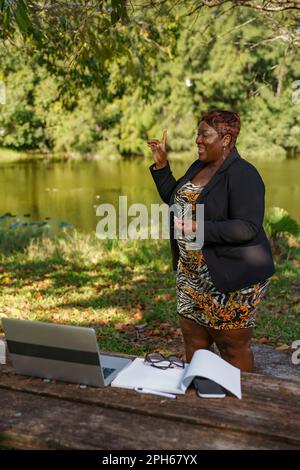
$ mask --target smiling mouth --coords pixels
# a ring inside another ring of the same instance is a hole
[[[203,147],[198,147],[198,152],[204,152],[205,150],[205,148]]]

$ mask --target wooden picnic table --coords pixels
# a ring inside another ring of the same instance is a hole
[[[258,374],[242,373],[242,400],[229,396],[224,399],[201,399],[196,396],[193,388],[188,389],[185,395],[179,395],[176,400],[152,395],[144,395],[131,390],[110,387],[100,388],[89,387],[83,388],[78,385],[52,381],[47,383],[40,379],[17,375],[9,364],[0,366],[0,446],[24,449],[107,449],[112,450],[153,449],[176,450],[233,449],[300,449],[300,433],[299,406],[300,388],[298,382]]]

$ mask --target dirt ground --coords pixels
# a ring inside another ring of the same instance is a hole
[[[255,361],[255,373],[261,373],[287,379],[300,381],[300,365],[294,365],[292,362],[293,349],[282,350],[278,350],[269,345],[261,344],[258,342],[253,342],[252,349],[254,353]]]
[[[265,374],[286,379],[300,381],[300,365],[294,365],[292,362],[293,349],[279,350],[269,345],[261,344],[258,340],[252,339],[252,349],[254,354],[255,364],[255,369],[253,372],[260,374]],[[183,342],[178,337],[177,344],[172,343],[172,349],[174,349],[174,354],[184,354]],[[217,348],[213,345],[212,351],[219,354]]]

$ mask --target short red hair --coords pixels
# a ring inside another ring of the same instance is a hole
[[[221,137],[227,134],[231,134],[231,141],[229,145],[230,149],[234,147],[238,136],[240,131],[241,124],[239,115],[237,113],[229,111],[216,109],[213,109],[206,112],[203,116],[201,120],[206,122],[207,124],[215,129],[220,137]]]

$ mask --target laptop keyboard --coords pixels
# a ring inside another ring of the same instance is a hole
[[[108,368],[106,367],[102,367],[102,370],[104,378],[105,379],[113,372],[117,369]]]

